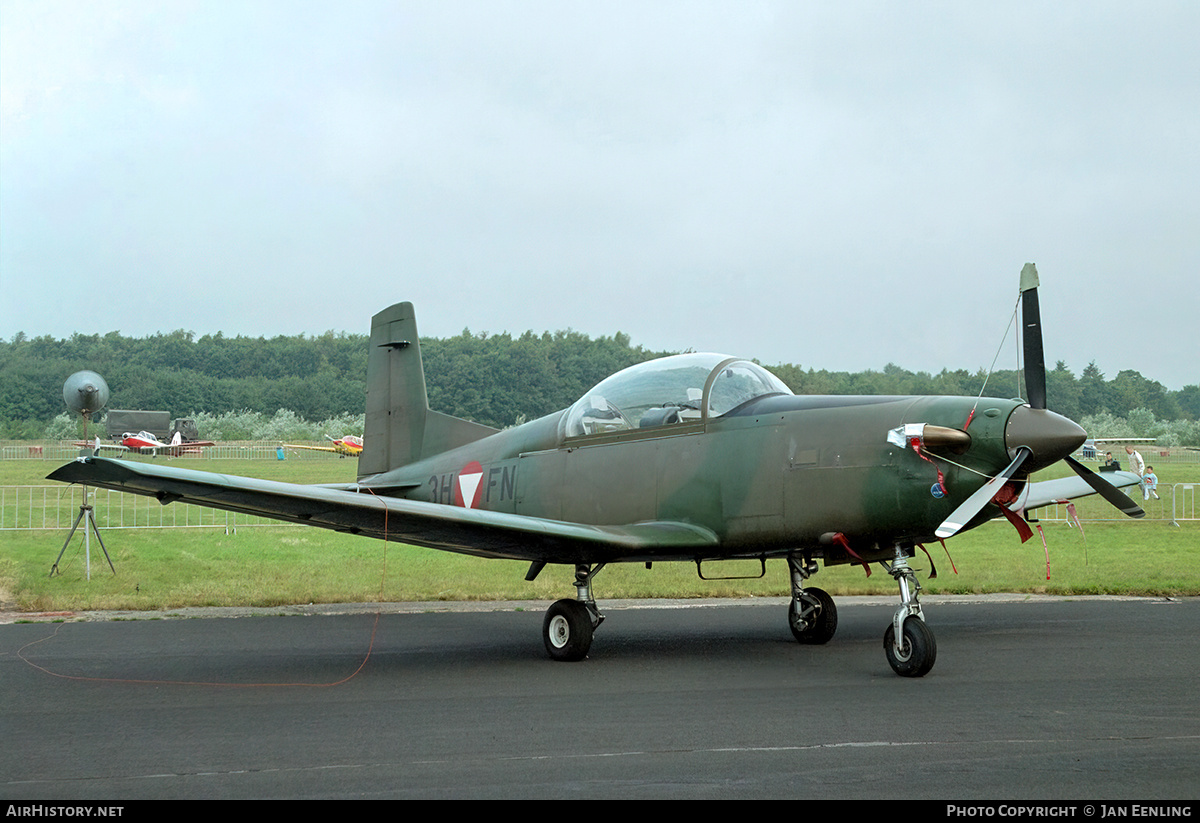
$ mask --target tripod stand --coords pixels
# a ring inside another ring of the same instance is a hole
[[[52,578],[56,572],[60,573],[58,565],[80,524],[86,519],[84,530],[86,577],[90,581],[90,533],[94,532],[110,568],[115,576],[115,568],[104,544],[94,517],[93,507],[87,502],[88,488],[83,486],[84,497],[70,532],[55,562],[52,566],[50,572]]]
[[[104,408],[108,400],[109,389],[102,377],[91,371],[80,371],[70,376],[64,384],[63,391],[64,401],[69,408],[82,415],[84,447],[88,439],[88,426],[91,414]],[[90,580],[90,536],[93,531],[115,576],[115,568],[104,544],[95,520],[93,507],[88,503],[88,487],[83,486],[83,500],[71,530],[50,572],[51,578],[59,570],[58,565],[80,524],[86,519],[84,526],[85,558],[87,579]],[[85,448],[80,451],[80,459],[98,454],[99,448],[99,438],[97,436],[95,448],[90,450]]]

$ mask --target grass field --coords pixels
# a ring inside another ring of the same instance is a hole
[[[39,611],[102,609],[159,609],[212,605],[274,605],[320,602],[552,599],[574,596],[571,567],[549,566],[533,584],[524,581],[527,563],[479,559],[296,526],[255,526],[227,534],[222,528],[105,529],[103,537],[118,573],[111,573],[94,538],[91,542],[91,580],[86,579],[83,539],[77,533],[63,558],[59,577],[47,574],[66,537],[66,530],[0,532],[0,608]],[[1060,522],[1043,523],[1049,548],[1049,580],[1046,553],[1038,536],[1023,545],[1007,522],[994,522],[954,538],[947,544],[959,571],[956,575],[940,544],[928,547],[939,576],[929,580],[930,561],[920,554],[915,562],[926,593],[1026,592],[1069,594],[1129,594],[1188,596],[1200,594],[1200,524],[1188,521],[1177,527],[1164,519],[1087,521],[1088,516],[1111,518],[1106,503],[1080,500],[1084,532]],[[703,581],[691,563],[619,564],[605,568],[595,580],[597,598],[779,596],[789,593],[785,562],[772,561],[763,580]],[[304,483],[349,481],[355,476],[356,460],[179,460],[189,468]],[[861,569],[842,566],[822,570],[813,582],[834,594],[896,594],[895,583],[876,566],[869,579]],[[38,460],[0,460],[0,485],[37,485],[58,463]],[[1200,464],[1154,462],[1160,479],[1160,493],[1175,483],[1200,483]],[[758,563],[705,564],[705,574],[758,574]]]

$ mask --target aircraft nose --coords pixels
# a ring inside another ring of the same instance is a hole
[[[1033,453],[1022,468],[1032,471],[1051,465],[1075,451],[1086,440],[1086,433],[1078,424],[1063,416],[1045,409],[1033,409],[1026,405],[1015,409],[1009,417],[1005,433],[1005,443],[1011,455],[1015,455],[1017,447],[1027,447]]]

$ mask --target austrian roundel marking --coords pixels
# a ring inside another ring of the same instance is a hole
[[[472,461],[464,466],[459,472],[455,483],[454,504],[460,506],[468,508],[477,508],[482,496],[483,486],[483,466],[477,461]]]

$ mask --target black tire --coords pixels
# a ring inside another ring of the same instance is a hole
[[[834,636],[838,623],[837,609],[831,596],[821,588],[811,587],[804,590],[805,595],[815,601],[816,604],[791,602],[788,608],[788,622],[793,635],[798,642],[805,644],[825,644]],[[816,611],[804,617],[796,611],[798,605],[807,609],[811,604]]]
[[[543,627],[543,641],[548,654],[553,660],[571,662],[583,659],[589,651],[593,636],[593,628],[591,616],[586,606],[578,600],[564,599],[556,602],[546,611]]]
[[[894,626],[890,623],[885,633],[883,643],[889,664],[898,675],[906,677],[922,677],[932,669],[936,660],[936,642],[933,634],[924,621],[917,617],[910,616],[903,622],[903,637],[904,641],[901,652],[897,653],[894,642]]]

